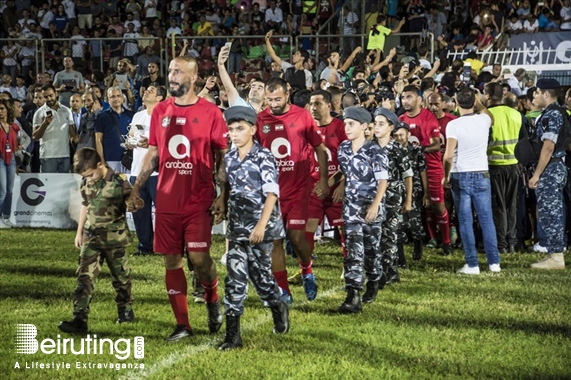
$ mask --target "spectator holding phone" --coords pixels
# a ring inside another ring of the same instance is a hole
[[[85,87],[83,76],[80,72],[74,70],[74,63],[71,57],[68,56],[63,59],[64,70],[60,71],[55,75],[53,85],[59,93],[58,102],[69,108],[71,96],[77,93],[84,93]]]

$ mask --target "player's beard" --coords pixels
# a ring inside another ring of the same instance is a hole
[[[277,107],[271,107],[270,105],[270,109],[273,115],[279,115],[283,114],[287,105],[287,103],[286,103],[282,105]]]
[[[190,90],[190,81],[188,81],[188,82],[180,84],[175,82],[170,82],[169,85],[170,85],[174,84],[179,86],[177,90],[173,89],[169,86],[169,93],[170,93],[172,97],[181,97],[187,94]]]

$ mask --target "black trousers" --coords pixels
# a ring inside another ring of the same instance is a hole
[[[507,249],[509,244],[515,245],[517,241],[516,232],[517,200],[518,186],[518,171],[517,164],[512,165],[490,165],[489,170],[491,183],[492,201],[493,218],[496,229],[497,239],[499,249]]]

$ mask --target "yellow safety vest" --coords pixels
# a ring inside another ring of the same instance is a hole
[[[492,127],[490,139],[487,151],[489,165],[513,165],[518,163],[514,153],[516,144],[519,138],[520,130],[522,127],[522,117],[521,113],[514,109],[504,105],[489,107],[489,112],[493,115],[494,123]]]

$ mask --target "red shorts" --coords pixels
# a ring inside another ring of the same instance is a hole
[[[327,216],[328,222],[330,226],[340,226],[344,224],[342,217],[342,203],[334,203],[331,197],[328,197],[324,200],[320,200],[315,194],[311,194],[309,200],[308,219],[318,219],[320,225],[323,221],[323,215]]]
[[[154,251],[160,254],[168,255],[183,254],[185,246],[189,252],[209,252],[211,241],[212,218],[208,209],[186,214],[174,214],[156,213],[155,218]]]
[[[439,173],[429,173],[428,176],[428,187],[431,203],[444,203],[444,188],[442,184],[443,175],[436,175]]]
[[[428,187],[431,203],[444,203],[444,190],[442,182],[444,176],[442,162],[427,154],[426,159],[427,172],[428,182]]]
[[[280,205],[284,226],[286,230],[301,230],[305,231],[308,215],[309,193],[301,199],[280,200]]]

